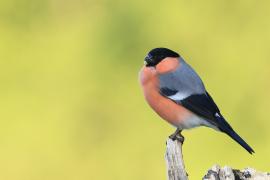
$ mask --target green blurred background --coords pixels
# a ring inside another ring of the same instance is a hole
[[[183,0],[162,1],[83,0],[0,0],[0,120],[0,179],[7,180],[136,180],[162,180],[166,178],[166,170],[164,156],[166,137],[175,130],[155,114],[144,101],[138,81],[138,72],[143,63],[143,58],[149,50],[155,47],[167,47],[179,52],[185,60],[195,68],[202,78],[224,115],[241,136],[255,149],[256,153],[253,157],[225,135],[206,128],[200,128],[185,132],[184,157],[190,179],[201,179],[205,172],[215,163],[240,168],[250,166],[263,171],[270,171],[269,113],[270,71],[270,20],[269,1],[242,0],[236,1],[207,0],[203,1]]]

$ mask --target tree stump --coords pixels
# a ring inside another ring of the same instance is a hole
[[[182,142],[176,139],[177,140],[173,140],[169,138],[168,138],[166,142],[166,152],[165,157],[167,168],[167,170],[168,180],[188,180],[188,177],[186,172],[185,169],[182,152]]]
[[[207,173],[203,178],[203,180],[270,180],[270,173],[262,172],[260,172],[254,169],[250,168],[246,168],[242,170],[234,169],[228,166],[224,166],[222,169],[219,165],[215,165],[210,169],[209,169]]]
[[[210,169],[209,169],[207,173],[202,179],[205,180],[270,180],[270,173],[265,172],[261,172],[251,168],[246,168],[242,170],[234,169],[228,166],[224,166],[222,169],[219,165],[215,165]],[[182,148],[182,142],[168,138],[166,142],[166,152],[165,157],[167,168],[167,174],[168,180],[188,180],[188,176],[186,172],[183,159]]]

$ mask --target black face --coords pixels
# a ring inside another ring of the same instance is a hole
[[[148,67],[152,66],[156,66],[159,62],[168,57],[180,57],[179,54],[169,49],[165,48],[154,48],[156,49],[152,49],[145,58],[146,66]]]

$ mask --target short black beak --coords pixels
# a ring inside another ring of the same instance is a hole
[[[152,63],[152,59],[148,56],[146,56],[144,60],[146,67],[147,67],[151,66]]]

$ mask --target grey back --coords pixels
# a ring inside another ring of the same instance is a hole
[[[202,81],[196,72],[180,57],[179,59],[180,63],[180,66],[176,71],[160,75],[159,76],[160,84],[160,88],[167,88],[172,90],[177,91],[178,95],[172,98],[174,100],[180,100],[191,95],[198,94],[205,94],[205,89],[204,85]]]

